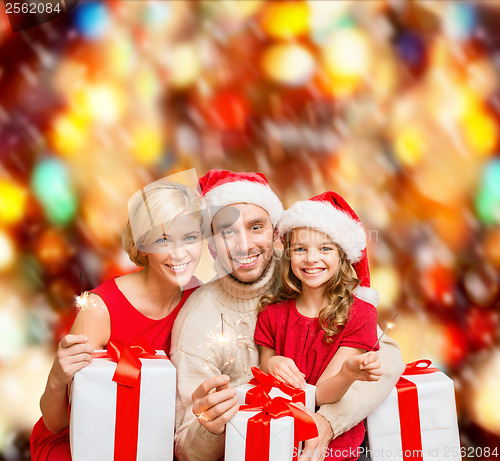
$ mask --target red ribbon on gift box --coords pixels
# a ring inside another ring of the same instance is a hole
[[[250,418],[247,423],[247,431],[245,453],[245,461],[262,461],[269,460],[270,448],[270,429],[271,419],[276,419],[287,416],[294,417],[294,453],[297,454],[298,444],[301,441],[310,439],[318,436],[317,428],[314,420],[309,414],[293,405],[291,401],[282,397],[278,397],[271,399],[267,393],[262,393],[255,397],[255,403],[251,405],[241,405],[239,411],[259,411],[259,413]]]
[[[133,346],[123,346],[109,341],[106,352],[97,352],[92,354],[94,358],[106,358],[118,363],[112,380],[117,383],[117,393],[114,450],[114,461],[135,461],[137,456],[141,376],[142,363],[140,358],[153,359],[169,359],[162,355],[156,355],[156,351],[144,340],[140,339]]]
[[[279,380],[272,375],[263,371],[256,367],[252,367],[251,370],[254,377],[249,383],[256,386],[245,393],[245,404],[249,404],[256,405],[263,393],[268,394],[274,386],[283,392],[291,397],[291,401],[297,403],[302,403],[306,406],[306,394],[304,390],[295,388],[287,383]]]
[[[401,377],[396,385],[398,399],[398,403],[401,431],[402,448],[404,461],[422,461],[422,445],[417,386],[409,380]],[[418,375],[439,372],[439,369],[430,366],[432,361],[426,359],[410,363],[406,365],[403,375]]]

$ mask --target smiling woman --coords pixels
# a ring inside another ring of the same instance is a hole
[[[92,360],[92,352],[96,349],[105,349],[110,341],[127,346],[134,344],[139,338],[143,338],[155,349],[161,349],[169,353],[172,326],[177,315],[189,296],[200,283],[194,274],[202,253],[202,201],[196,190],[178,183],[160,180],[146,186],[134,194],[129,201],[129,220],[123,235],[123,246],[132,261],[143,270],[109,280],[90,292],[87,303],[91,308],[80,310],[69,334],[61,340],[40,404],[43,416],[34,427],[31,439],[31,450],[32,460],[71,460],[68,430],[68,387],[76,372],[89,365]]]

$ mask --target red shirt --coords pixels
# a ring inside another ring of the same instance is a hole
[[[311,318],[301,315],[297,310],[295,300],[288,300],[282,303],[269,305],[258,317],[255,333],[255,343],[275,350],[276,354],[293,359],[299,370],[305,374],[306,381],[314,386],[340,346],[370,350],[377,341],[377,312],[375,307],[355,297],[351,307],[346,324],[339,328],[339,333],[333,337],[330,343],[325,340],[325,336],[317,317]],[[339,450],[350,452],[349,448],[356,448],[360,446],[364,437],[364,426],[363,421],[350,430],[333,440],[329,446],[329,454]],[[330,456],[325,458],[329,460],[344,460],[357,458],[338,456]]]
[[[143,338],[156,350],[164,350],[168,356],[170,353],[171,331],[175,320],[180,310],[195,288],[190,288],[183,291],[181,300],[177,306],[165,317],[160,319],[152,319],[143,314],[132,305],[117,286],[115,278],[106,281],[98,287],[90,291],[101,297],[108,309],[110,317],[110,328],[111,332],[109,340],[119,344],[128,345],[134,344],[138,339]]]

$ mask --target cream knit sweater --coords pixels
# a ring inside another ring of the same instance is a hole
[[[192,410],[192,393],[204,380],[220,374],[230,375],[230,386],[234,387],[248,382],[252,377],[250,368],[258,365],[258,351],[253,339],[258,311],[257,303],[260,295],[277,289],[279,276],[275,257],[266,272],[258,282],[251,284],[240,283],[229,275],[201,287],[192,294],[181,310],[175,322],[172,334],[171,359],[177,370],[177,386],[175,452],[178,461],[216,461],[223,457],[225,436],[212,434],[200,425]],[[330,422],[335,436],[342,434],[367,416],[383,401],[397,381],[404,368],[399,347],[385,335],[380,344],[379,355],[384,374],[378,383],[355,382],[339,402],[322,406],[318,412]],[[221,314],[224,322],[224,335],[232,339],[224,343],[219,343],[213,338],[222,331]]]

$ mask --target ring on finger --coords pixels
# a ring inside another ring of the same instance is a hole
[[[211,419],[206,417],[205,415],[204,417],[204,412],[203,412],[198,415],[197,414],[197,418],[206,422],[210,422],[211,420]]]

